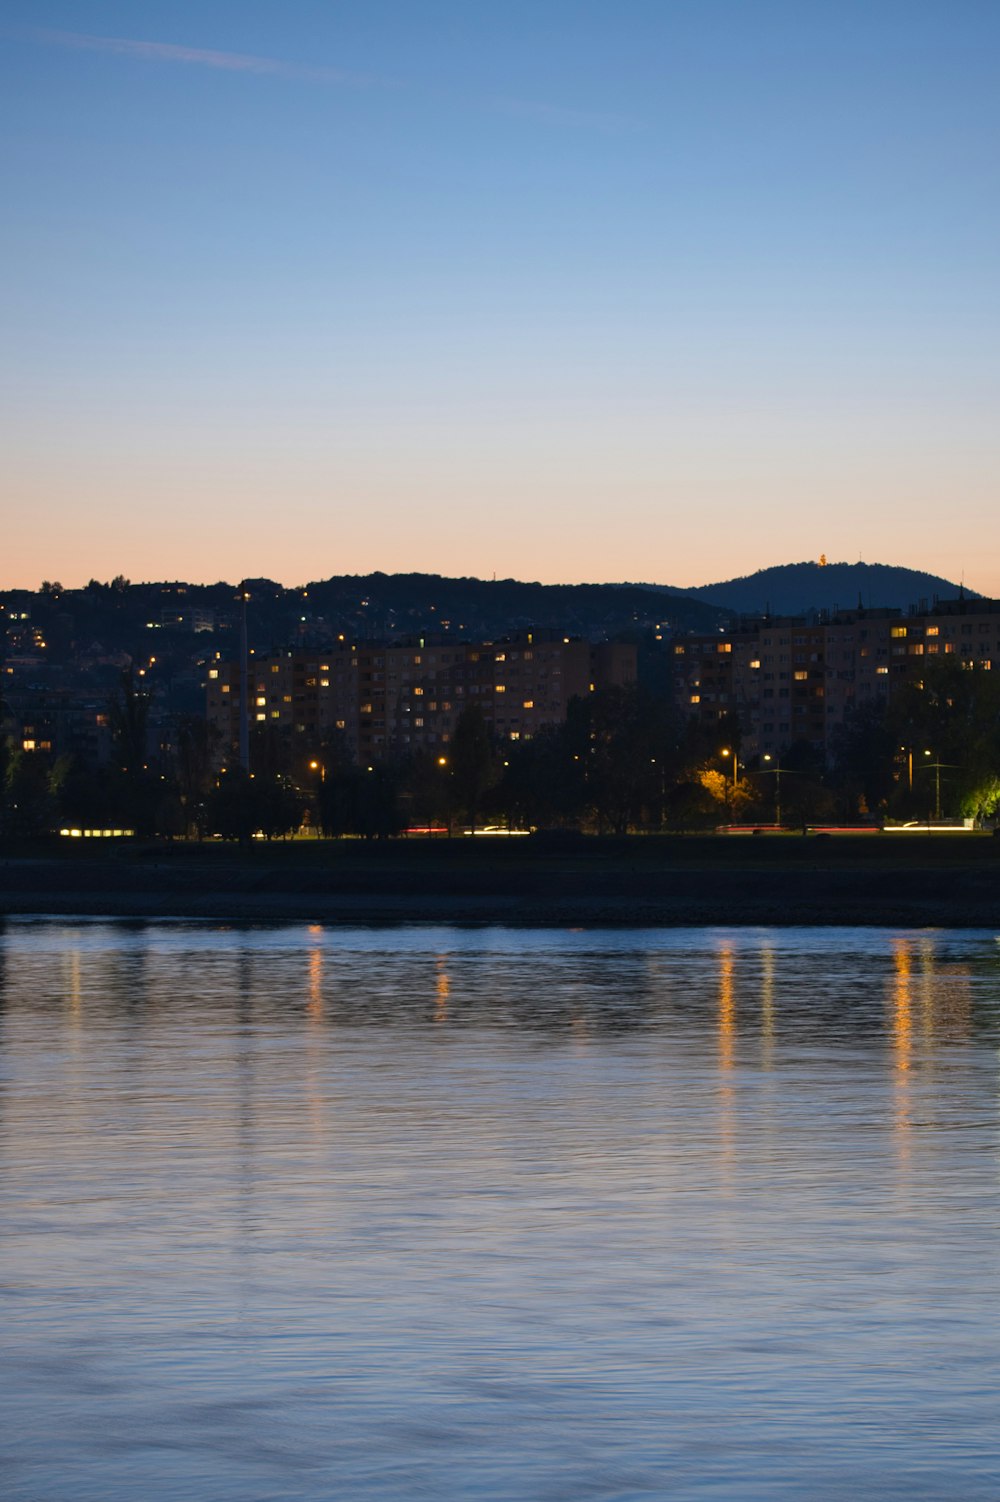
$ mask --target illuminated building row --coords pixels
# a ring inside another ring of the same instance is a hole
[[[940,603],[931,610],[907,615],[889,609],[840,612],[826,619],[759,618],[729,631],[680,639],[672,645],[678,697],[690,716],[707,727],[734,713],[742,726],[744,756],[777,755],[800,740],[826,752],[832,737],[854,707],[885,701],[902,682],[921,682],[928,658],[951,655],[967,666],[1000,671],[1000,601],[959,599]]]
[[[252,654],[249,660],[248,689],[250,726],[274,728],[305,750],[340,736],[356,762],[373,762],[414,751],[446,749],[464,706],[477,703],[494,735],[504,740],[528,739],[541,728],[563,722],[571,699],[604,687],[627,684],[636,678],[636,647],[626,644],[598,644],[534,631],[492,643],[344,644],[311,652]],[[240,674],[238,662],[219,658],[209,663],[206,713],[214,732],[220,764],[232,758],[239,746]]]

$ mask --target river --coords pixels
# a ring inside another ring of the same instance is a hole
[[[1000,1380],[1000,950],[993,932],[844,929],[546,931],[417,927],[362,929],[15,919],[0,926],[0,1275],[2,1282],[0,1493],[11,1502],[293,1502],[339,1498],[583,1502],[998,1498],[997,1409]]]

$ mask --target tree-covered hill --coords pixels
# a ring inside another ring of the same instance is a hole
[[[683,591],[689,597],[743,614],[793,615],[853,608],[860,603],[866,608],[892,607],[903,609],[959,596],[960,586],[941,577],[908,568],[880,564],[799,562],[767,568],[748,575]],[[965,589],[966,596],[977,597],[975,590]]]

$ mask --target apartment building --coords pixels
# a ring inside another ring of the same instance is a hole
[[[636,649],[619,643],[594,644],[549,632],[527,632],[501,641],[480,643],[436,642],[343,644],[312,653],[251,654],[247,673],[250,726],[273,726],[305,754],[339,734],[359,765],[418,750],[445,752],[464,706],[476,702],[496,736],[513,741],[565,720],[570,699],[593,690],[635,681]],[[207,718],[216,732],[220,764],[236,754],[239,745],[240,665],[217,654],[207,667]]]
[[[837,731],[856,707],[886,701],[904,682],[921,681],[928,658],[951,654],[967,665],[1000,670],[1000,601],[957,599],[910,612],[882,609],[841,612],[827,619],[765,618],[744,622],[733,630],[678,640],[673,647],[677,698],[690,717],[707,728],[734,714],[740,721],[745,756],[779,755],[794,743],[804,741],[827,754]]]

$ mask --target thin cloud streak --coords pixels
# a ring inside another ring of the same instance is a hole
[[[161,42],[48,30],[36,30],[31,34],[40,42],[75,50],[98,52],[156,62],[201,66],[220,71],[349,85],[388,85],[389,80],[349,72],[329,67],[301,65],[270,57],[197,48]]]
[[[402,85],[388,77],[355,73],[326,66],[303,65],[265,56],[193,47],[156,41],[104,36],[47,29],[33,29],[29,35],[38,43],[79,51],[94,52],[146,61],[200,67],[231,73],[358,87],[399,89]],[[511,116],[562,127],[618,131],[636,129],[640,123],[630,117],[574,109],[511,96],[495,95],[466,102]]]

